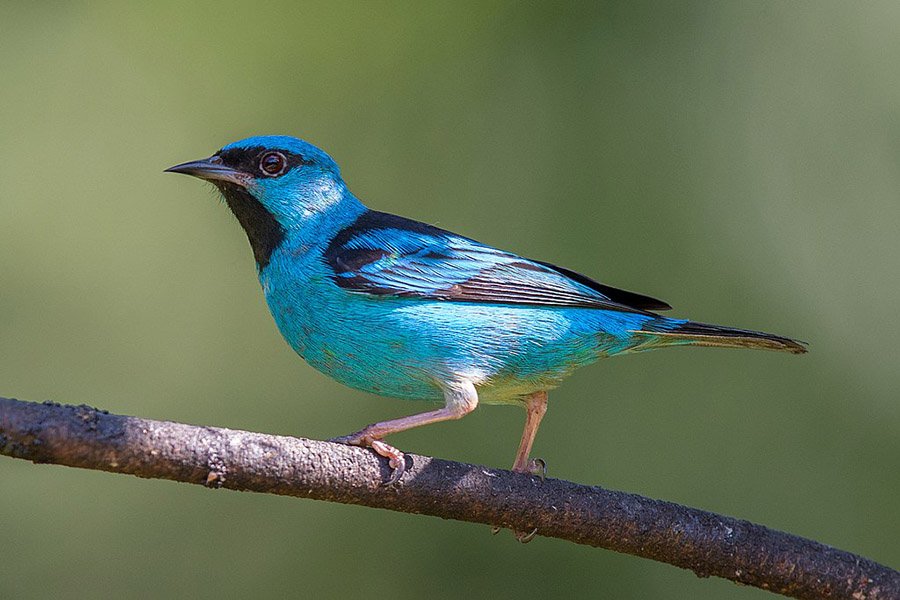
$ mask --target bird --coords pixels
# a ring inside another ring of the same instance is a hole
[[[215,185],[246,234],[268,307],[284,339],[309,365],[349,387],[384,396],[442,403],[441,408],[376,423],[331,441],[370,448],[388,460],[391,471],[387,484],[399,482],[407,468],[404,453],[384,441],[392,434],[420,426],[462,418],[481,404],[517,405],[525,409],[525,424],[511,470],[543,475],[544,461],[530,459],[534,438],[547,408],[548,392],[578,368],[603,358],[677,346],[701,346],[766,349],[802,355],[807,343],[777,335],[659,315],[672,307],[664,301],[597,282],[592,278],[545,261],[529,259],[425,223],[368,208],[348,188],[335,161],[318,146],[291,136],[253,136],[224,146],[208,158],[180,164],[165,170],[197,177]]]

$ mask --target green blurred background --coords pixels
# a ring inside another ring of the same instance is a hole
[[[671,302],[677,315],[796,336],[812,343],[808,356],[700,349],[668,351],[606,361],[580,371],[555,393],[535,447],[553,476],[625,490],[743,517],[859,553],[896,567],[900,562],[900,370],[897,358],[900,257],[900,6],[896,2],[600,3],[565,9],[543,4],[221,3],[3,3],[0,18],[0,395],[93,405],[120,413],[322,439],[425,407],[345,389],[304,365],[281,340],[264,304],[245,236],[208,185],[161,172],[172,164],[208,155],[226,143],[252,134],[281,133],[305,137],[336,157],[351,188],[374,208],[408,215]],[[764,598],[761,592],[632,557],[540,538],[525,547],[482,526],[288,498],[210,491],[199,487],[26,463],[0,458],[0,598],[305,596],[398,598],[559,594],[617,598]],[[505,468],[512,460],[524,415],[511,408],[485,406],[464,420],[401,434],[392,439],[405,450]]]

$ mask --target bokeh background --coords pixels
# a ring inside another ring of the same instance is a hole
[[[374,207],[424,220],[489,243],[580,270],[610,284],[664,298],[683,316],[796,336],[812,343],[808,356],[700,349],[674,350],[610,360],[582,370],[555,393],[535,449],[556,477],[645,494],[761,522],[896,565],[900,564],[900,367],[898,360],[900,277],[900,6],[896,2],[594,3],[564,8],[547,3],[217,3],[2,3],[0,15],[0,395],[86,404],[130,415],[323,438],[426,407],[345,389],[309,368],[282,342],[267,312],[244,235],[208,185],[161,171],[250,134],[291,133],[321,145],[337,159],[352,190]],[[230,597],[243,596],[449,598],[461,595],[515,598],[554,594],[617,598],[764,598],[767,594],[652,562],[544,538],[522,547],[508,533],[491,538],[486,527],[335,504],[230,492],[1,459],[0,464],[0,598]],[[410,451],[505,468],[512,460],[524,416],[517,409],[488,406],[461,421],[397,435],[393,442]]]

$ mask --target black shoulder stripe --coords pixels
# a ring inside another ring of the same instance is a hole
[[[447,231],[424,223],[383,212],[368,210],[363,213],[352,223],[337,233],[328,248],[328,252],[344,246],[350,239],[366,232],[382,229],[395,229],[433,235],[455,235]]]
[[[344,247],[353,238],[371,231],[383,229],[395,229],[433,235],[453,235],[446,231],[430,225],[395,215],[377,211],[367,210],[358,217],[355,221],[338,232],[329,244],[324,254],[325,261],[338,274],[356,270],[365,265],[380,259],[388,253],[383,249],[353,249]],[[338,284],[347,283],[351,280],[339,279]]]
[[[341,274],[358,270],[366,265],[381,259],[389,253],[385,250],[364,248],[356,249],[345,249],[338,253],[334,253],[330,258],[329,263],[335,273]]]

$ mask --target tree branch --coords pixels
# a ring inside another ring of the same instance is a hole
[[[408,471],[396,486],[380,485],[390,475],[386,461],[367,450],[326,442],[114,415],[88,407],[29,402],[0,398],[0,454],[22,459],[231,489],[318,499],[501,526],[522,531],[538,528],[539,534],[649,558],[691,570],[701,577],[714,575],[796,598],[900,599],[900,573],[868,559],[745,521],[642,496],[551,479],[542,482],[537,478],[511,472],[407,454]]]

